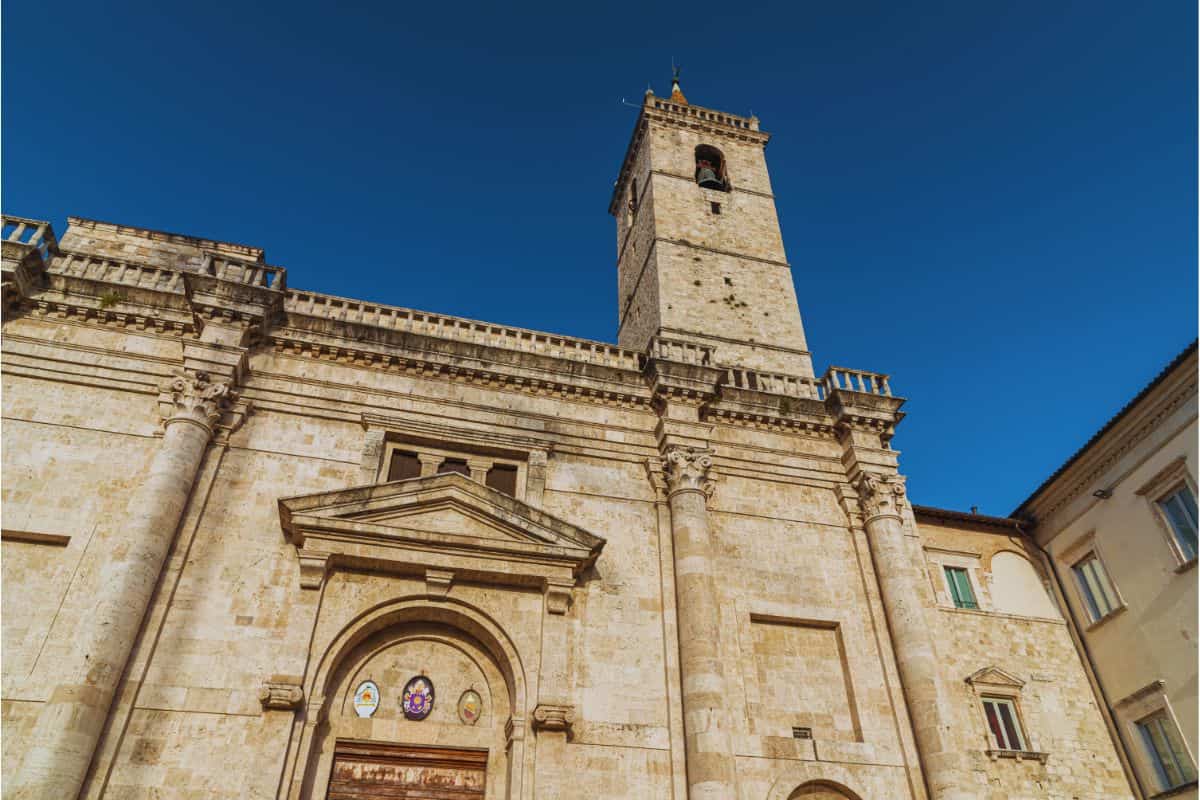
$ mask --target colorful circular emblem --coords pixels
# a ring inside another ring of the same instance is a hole
[[[464,724],[473,725],[479,720],[482,712],[482,699],[479,694],[472,689],[469,689],[462,694],[458,703],[458,714],[460,719]]]
[[[371,717],[378,708],[380,700],[379,687],[372,681],[368,680],[359,684],[354,694],[353,701],[355,711],[358,717],[367,718]]]
[[[405,685],[402,697],[402,706],[405,716],[412,720],[421,720],[427,717],[432,710],[434,702],[434,688],[430,679],[424,676],[416,676]]]

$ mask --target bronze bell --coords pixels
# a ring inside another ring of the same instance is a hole
[[[723,189],[723,183],[718,176],[713,168],[706,164],[702,164],[697,171],[697,181],[700,186],[704,188],[715,189]]]

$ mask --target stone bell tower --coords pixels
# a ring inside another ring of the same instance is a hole
[[[785,254],[764,153],[769,135],[759,129],[758,120],[688,104],[675,77],[670,98],[659,98],[648,90],[610,202],[610,213],[617,219],[619,345],[644,350],[654,336],[712,347],[716,364],[798,376],[812,376],[813,372],[789,266]]]

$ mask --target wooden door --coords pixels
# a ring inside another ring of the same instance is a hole
[[[328,800],[483,800],[485,795],[487,751],[423,746],[386,744],[374,742],[339,740],[336,744],[334,758],[327,795]]]

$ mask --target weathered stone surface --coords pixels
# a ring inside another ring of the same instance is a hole
[[[988,590],[994,551],[1026,551],[1017,533],[915,520],[889,440],[903,413],[886,376],[843,369],[814,377],[774,211],[757,121],[649,98],[616,194],[623,347],[291,289],[258,248],[76,219],[45,263],[44,282],[23,283],[3,324],[4,492],[3,768],[6,797],[324,797],[340,741],[486,750],[486,797],[776,798],[1130,797],[1129,789],[1062,619],[1015,614]],[[991,758],[978,692],[1016,688],[1029,741],[1047,758]],[[948,609],[939,588],[941,562],[978,551],[979,610]],[[702,189],[693,182],[694,146],[712,142],[726,155],[731,192]],[[433,682],[434,706],[422,719],[404,711],[404,686],[416,675]],[[517,470],[512,497],[483,485],[495,463]],[[379,686],[379,706],[361,717],[353,695],[366,680]],[[400,483],[386,481],[396,453],[420,473]],[[465,723],[457,706],[466,691],[480,695],[479,718]],[[636,213],[625,213],[637,177]]]

